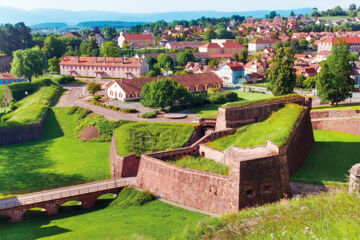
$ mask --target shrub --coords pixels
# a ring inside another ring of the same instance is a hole
[[[155,110],[155,111],[147,113],[142,114],[140,117],[143,118],[154,118],[158,115],[156,114],[159,114],[159,111]]]
[[[73,76],[63,76],[61,77],[57,79],[56,78],[57,83],[62,84],[70,83],[75,81],[75,77]]]
[[[101,95],[94,95],[93,98],[94,101],[99,101],[101,99]]]
[[[189,103],[191,107],[193,107],[202,106],[206,104],[208,100],[207,97],[207,95],[202,93],[198,93],[200,94],[190,94],[189,99]]]
[[[90,101],[88,102],[94,105],[102,107],[116,111],[122,112],[125,113],[136,113],[138,112],[137,109],[133,108],[122,108],[115,106],[111,105],[107,105],[102,103],[98,101]]]
[[[125,187],[121,192],[120,192],[118,196],[110,205],[111,207],[116,208],[123,209],[131,207],[143,206],[145,204],[155,199],[155,195],[154,197],[150,192],[141,192],[135,189]]]
[[[78,107],[76,106],[71,107],[68,111],[68,114],[71,115],[73,115],[78,109]]]

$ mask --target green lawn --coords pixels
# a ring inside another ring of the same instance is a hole
[[[349,104],[350,103],[346,104],[340,104],[337,106],[333,105],[329,105],[317,106],[312,108],[312,111],[320,111],[337,110],[360,110],[360,103],[353,103]]]
[[[348,133],[336,132],[321,130],[314,130],[315,140],[316,140],[308,157],[301,169],[292,176],[291,180],[294,181],[308,182],[321,183],[325,181],[346,182],[349,174],[348,172],[353,165],[360,162],[360,136],[353,135]]]
[[[200,156],[188,156],[190,155],[174,160],[169,160],[169,162],[177,166],[184,168],[188,168],[207,172],[214,173],[222,175],[228,175],[229,173],[229,167],[226,166],[213,160],[204,158]]]
[[[218,112],[218,108],[222,106],[222,104],[206,104],[205,106],[199,107],[190,108],[187,112],[195,114],[200,118],[212,118],[217,116]],[[273,96],[268,94],[254,93],[250,93],[246,92],[246,93],[240,90],[234,90],[233,92],[237,93],[238,97],[239,97],[240,101],[244,101],[261,100],[265,99],[270,98]]]
[[[236,133],[231,135],[220,138],[212,142],[207,143],[208,146],[221,150],[225,150],[233,145],[244,147],[252,147],[260,145],[262,146],[265,145],[266,141],[269,140],[279,146],[286,144],[303,110],[302,106],[295,104],[286,104],[284,108],[272,113],[270,117],[265,120],[261,122],[246,125],[237,129]]]
[[[135,122],[124,124],[115,131],[117,152],[121,156],[126,156],[135,152],[138,157],[143,153],[161,151],[183,147],[188,141],[194,133],[194,125],[190,124],[157,123]]]
[[[349,16],[325,16],[323,17],[319,17],[320,20],[333,21],[345,19],[349,18]]]
[[[271,240],[275,239],[281,240],[329,239],[327,240],[344,239],[359,239],[360,233],[360,198],[358,194],[348,194],[346,190],[337,192],[325,193],[304,198],[296,198],[275,203],[256,208],[245,209],[236,214],[226,215],[219,219],[215,218],[203,221],[203,223],[197,226],[195,230],[190,230],[180,239],[195,240],[204,239],[208,240],[212,239]]]
[[[158,200],[154,200],[144,204],[143,206],[127,206],[121,207],[111,204],[109,200],[99,200],[94,208],[86,210],[76,207],[61,207],[59,215],[48,217],[43,213],[37,212],[29,213],[21,223],[8,223],[4,218],[0,218],[0,240],[28,240],[39,239],[58,240],[62,239],[67,240],[71,239],[76,240],[135,240],[142,239],[146,240],[155,239],[168,239],[172,237],[176,240],[184,229],[195,226],[198,221],[205,218],[207,216],[169,205]]]
[[[13,192],[29,192],[37,190],[80,183],[87,181],[103,178],[110,175],[109,153],[110,147],[110,143],[82,142],[77,139],[75,131],[76,125],[76,116],[68,114],[68,108],[51,108],[48,115],[45,126],[44,136],[41,140],[20,144],[0,147],[0,193]]]

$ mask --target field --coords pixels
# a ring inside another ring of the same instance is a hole
[[[211,118],[216,117],[218,112],[218,108],[222,106],[221,104],[207,104],[201,107],[197,107],[189,109],[188,112],[191,113],[196,114],[198,117],[203,118]],[[270,98],[273,96],[268,94],[254,93],[245,92],[238,90],[232,91],[236,93],[237,93],[238,97],[239,97],[240,101],[244,101],[259,100]]]
[[[338,192],[324,193],[317,196],[311,196],[304,198],[295,198],[291,200],[283,200],[280,202],[256,208],[246,209],[235,214],[227,215],[219,219],[214,219],[206,220],[194,230],[189,230],[181,239],[195,240],[202,239],[233,239],[250,240],[261,239],[267,240],[276,239],[291,239],[295,240],[312,239],[359,239],[360,233],[360,198],[358,194],[349,195],[346,191],[339,190]]]
[[[326,181],[345,182],[347,181],[348,172],[352,166],[359,162],[360,150],[360,137],[358,136],[346,133],[321,130],[314,130],[315,140],[316,140],[309,155],[302,168],[292,176],[291,180],[296,181],[318,183],[322,183]]]
[[[229,167],[226,166],[213,160],[204,158],[200,156],[184,156],[184,157],[177,159],[168,161],[171,163],[177,166],[184,168],[188,168],[217,174],[224,175],[228,175],[229,173]]]
[[[326,16],[324,17],[319,17],[320,20],[333,21],[345,19],[349,18],[349,16]]]
[[[332,105],[326,105],[314,107],[313,106],[312,111],[320,111],[337,110],[360,110],[360,103],[353,103],[349,104],[339,104],[338,106]]]
[[[103,178],[110,177],[110,170],[109,157],[110,143],[82,142],[77,139],[75,131],[76,123],[76,117],[68,114],[68,108],[51,108],[48,114],[45,126],[44,137],[40,140],[21,144],[5,146],[0,147],[0,194],[9,192],[14,193],[30,192],[46,188],[51,188],[79,183]]]
[[[269,140],[279,146],[286,144],[303,110],[302,106],[295,104],[286,104],[285,107],[275,112],[273,112],[269,118],[261,122],[251,124],[238,128],[235,134],[223,137],[216,140],[212,142],[207,143],[208,146],[221,150],[225,150],[231,146],[234,145],[242,147],[248,147],[261,146],[265,145],[266,141]]]
[[[168,239],[172,237],[179,239],[177,236],[190,226],[194,226],[200,220],[207,216],[198,213],[190,212],[186,210],[166,204],[158,200],[154,200],[146,203],[142,206],[136,203],[126,204],[127,200],[127,196],[123,197],[121,192],[119,197],[110,204],[111,200],[99,200],[94,208],[86,210],[76,207],[63,207],[58,215],[50,217],[40,212],[29,213],[21,223],[9,223],[3,218],[0,219],[0,230],[1,240],[18,240],[47,239],[51,240],[70,239],[82,240],[95,239],[103,240],[142,239],[146,240],[155,239]]]
[[[122,126],[115,130],[117,152],[121,156],[125,156],[134,153],[139,156],[143,153],[161,151],[179,148],[185,145],[191,137],[194,132],[194,128],[192,124],[182,124],[160,123],[145,123],[138,122],[134,123],[122,124]]]

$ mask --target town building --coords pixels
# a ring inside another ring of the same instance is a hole
[[[60,73],[63,75],[67,75],[89,77],[95,77],[100,78],[104,77],[121,78],[126,78],[130,79],[139,77],[145,75],[149,70],[149,66],[144,56],[139,57],[137,54],[134,58],[119,58],[89,57],[69,56],[63,57],[60,63]]]
[[[229,63],[223,65],[215,72],[217,76],[223,80],[225,82],[223,83],[232,84],[237,84],[241,83],[245,81],[244,74],[244,67],[242,63]]]
[[[122,48],[123,48],[125,44],[129,44],[131,46],[135,48],[143,48],[151,46],[156,46],[156,41],[155,37],[151,34],[124,34],[122,31],[118,39],[118,45]]]
[[[256,59],[245,64],[245,75],[252,74],[252,73],[256,73],[260,75],[265,75],[266,67],[266,62],[258,62]]]
[[[233,54],[238,53],[236,54],[240,54],[241,51],[246,50],[246,47],[240,44],[233,42],[233,40],[223,39],[215,39],[210,43],[206,44],[199,47],[199,52],[209,54],[210,57],[215,58],[223,58],[221,57],[227,58],[231,58]]]
[[[12,57],[8,56],[0,56],[0,72],[9,72],[11,67],[11,65]]]
[[[159,80],[159,77],[152,77],[150,78],[138,78],[129,80],[129,79],[116,80],[109,84],[106,89],[106,93],[107,97],[114,99],[118,99],[122,101],[138,99],[142,98],[141,97],[141,91],[143,86],[147,83],[153,81]],[[217,88],[222,89],[222,80],[214,73],[210,72],[208,73],[177,75],[170,76],[170,78],[176,81],[183,86],[190,92],[205,92],[209,88]]]
[[[77,37],[79,38],[84,39],[86,38],[79,33],[75,31],[70,31],[72,32],[69,32],[61,36],[62,38],[65,37]]]
[[[19,78],[14,76],[13,74],[9,73],[1,73],[0,71],[0,85],[7,85],[13,83],[27,82],[28,80],[26,78],[22,77]]]
[[[266,39],[258,39],[260,40],[255,40],[249,43],[248,46],[248,50],[251,51],[261,51],[265,49],[266,48],[273,48],[275,47],[275,43],[279,41],[280,40]]]
[[[198,48],[204,44],[204,42],[200,41],[182,41],[180,42],[169,42],[165,44],[165,48],[170,49],[176,49],[180,50],[185,49],[194,49]]]
[[[318,53],[323,52],[331,52],[335,44],[337,44],[339,41],[340,40],[349,45],[350,49],[350,51],[360,53],[360,37],[345,37],[339,38],[335,37],[331,37],[320,41],[318,44]]]

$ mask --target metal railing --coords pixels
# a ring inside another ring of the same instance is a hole
[[[69,197],[77,196],[89,193],[93,193],[101,191],[123,187],[135,184],[136,177],[130,177],[132,178],[112,179],[105,181],[95,182],[56,189],[48,190],[19,196],[0,199],[0,210],[5,209],[21,206],[39,203],[47,201],[56,200]]]

